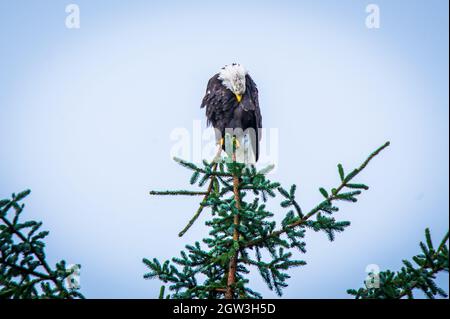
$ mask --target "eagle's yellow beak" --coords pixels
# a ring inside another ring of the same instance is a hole
[[[238,94],[235,94],[236,97],[238,102],[239,102],[239,104],[242,99],[242,95]]]

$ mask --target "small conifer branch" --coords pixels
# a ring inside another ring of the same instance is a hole
[[[212,190],[214,185],[214,181],[216,177],[216,175],[212,175],[210,177],[210,181],[206,192],[205,192],[201,194],[205,196],[204,197],[199,207],[193,216],[189,221],[187,225],[179,232],[178,236],[181,237],[185,234],[198,218],[203,210],[204,206],[207,201]],[[222,150],[220,144],[216,155],[214,159],[214,164],[213,164],[211,172],[214,174],[216,173],[218,164],[218,159]]]
[[[205,169],[198,167],[192,163],[186,161],[176,157],[174,157],[174,160],[178,163],[184,167],[188,168],[199,173],[209,175],[227,177],[232,177],[232,174],[224,172],[210,171],[208,171]],[[214,163],[217,164],[217,163],[218,162]]]
[[[203,210],[205,204],[213,188],[213,187],[215,176],[211,176],[207,191],[205,193],[204,191],[204,196],[202,201],[199,207],[193,216],[189,221],[187,225],[179,232],[178,236],[181,237],[185,234],[198,218]],[[217,167],[217,164],[213,164],[213,171],[216,171]]]
[[[166,195],[170,196],[175,195],[181,195],[194,196],[199,195],[199,196],[208,194],[207,192],[197,191],[179,190],[172,191],[166,190],[168,191],[150,191],[149,194],[152,195],[162,195],[162,196]]]
[[[445,235],[440,244],[437,251],[436,252],[435,257],[441,252],[449,239],[449,232],[447,231],[446,235]]]
[[[53,277],[52,277],[47,274],[29,269],[25,267],[10,263],[3,258],[0,258],[0,264],[10,267],[18,271],[23,274],[29,274],[34,276],[42,280],[53,280]]]
[[[442,265],[437,267],[431,264],[426,264],[421,267],[420,267],[418,272],[421,272],[427,269],[430,269],[430,277],[434,277],[434,275],[441,271],[446,270],[445,265]],[[439,254],[442,253],[444,247],[449,239],[449,232],[447,232],[438,248],[431,258],[432,261],[438,258]],[[405,289],[402,293],[401,292],[397,298],[398,299],[400,299],[406,296],[414,289],[418,287],[419,283],[418,281],[414,281],[412,282],[411,282],[407,289]],[[448,264],[447,266],[447,272],[448,270]],[[448,260],[448,255],[447,258]]]
[[[303,216],[304,216],[301,208],[297,201],[295,200],[294,196],[296,188],[296,184],[292,185],[290,192],[288,192],[283,188],[280,186],[277,188],[280,194],[287,199],[283,204],[284,205],[292,205],[296,211],[299,218],[303,218]]]
[[[293,204],[299,217],[302,218],[303,214],[302,210],[299,205],[295,200],[293,200]]]

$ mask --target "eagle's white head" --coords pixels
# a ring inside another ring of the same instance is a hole
[[[235,94],[239,103],[242,99],[242,95],[245,93],[246,87],[246,78],[247,72],[245,68],[241,65],[236,63],[232,63],[234,64],[224,66],[219,73],[219,78],[224,86]]]

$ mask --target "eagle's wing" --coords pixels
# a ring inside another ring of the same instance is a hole
[[[261,129],[262,127],[262,118],[260,109],[259,105],[258,90],[256,85],[252,78],[247,73],[246,77],[247,89],[248,91],[249,89],[250,97],[253,103],[251,103],[255,118],[256,125],[255,130]],[[258,134],[258,138],[260,141],[261,137],[261,134]]]
[[[256,162],[259,157],[259,144],[262,135],[260,131],[262,127],[262,118],[260,109],[259,105],[258,90],[256,85],[252,78],[247,73],[246,78],[246,90],[248,93],[248,101],[243,101],[243,105],[247,112],[252,112],[252,118],[250,127],[254,129],[256,136],[250,136],[251,145],[253,149]]]
[[[233,97],[232,93],[222,85],[221,80],[219,80],[219,74],[216,74],[209,80],[206,91],[205,95],[202,101],[201,108],[206,107],[207,126],[211,125],[222,132],[231,119],[230,116],[230,112],[227,112],[231,106]]]

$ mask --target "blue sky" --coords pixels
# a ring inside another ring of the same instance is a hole
[[[27,201],[26,217],[42,220],[49,231],[47,250],[50,259],[82,264],[81,277],[82,293],[91,298],[157,298],[159,282],[141,279],[146,270],[140,261],[144,257],[169,258],[178,254],[185,244],[200,240],[206,232],[206,213],[181,240],[176,236],[196,209],[197,203],[193,198],[170,199],[149,197],[150,189],[182,188],[188,183],[189,173],[171,161],[169,154],[174,143],[169,136],[176,127],[192,130],[193,120],[204,120],[204,111],[199,108],[207,81],[224,64],[239,62],[245,65],[259,87],[264,127],[279,129],[277,172],[270,177],[286,185],[297,183],[299,198],[304,209],[312,208],[320,199],[319,186],[331,188],[338,182],[336,164],[340,162],[349,169],[355,167],[376,147],[388,140],[393,144],[362,173],[359,179],[371,187],[356,204],[342,206],[337,218],[351,221],[352,225],[331,244],[323,234],[307,233],[307,266],[290,271],[292,276],[284,298],[347,298],[346,289],[362,285],[367,264],[378,264],[381,269],[400,269],[402,259],[416,254],[425,227],[430,227],[437,242],[448,229],[449,192],[448,10],[448,1],[372,1],[380,7],[380,29],[368,29],[365,24],[367,1],[191,1],[72,1],[80,6],[81,29],[66,29],[65,24],[67,1],[0,1],[0,199],[27,188],[33,189]],[[266,297],[275,297],[255,275],[251,283]],[[438,280],[448,292],[448,278],[445,274]],[[274,206],[276,219],[283,217],[280,211]]]

